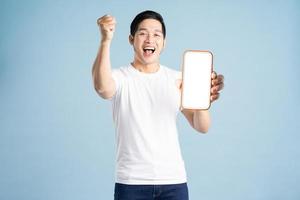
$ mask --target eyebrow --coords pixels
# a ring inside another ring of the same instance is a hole
[[[145,31],[143,30],[148,31],[148,29],[146,28],[140,28],[136,31]],[[154,29],[155,33],[156,32],[164,33],[162,31],[158,29]]]

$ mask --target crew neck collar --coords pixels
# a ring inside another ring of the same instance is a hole
[[[156,76],[160,74],[162,70],[162,65],[159,64],[159,68],[158,71],[150,73],[142,72],[135,68],[132,64],[133,63],[130,63],[129,68],[132,72],[140,76],[144,76],[151,77]]]

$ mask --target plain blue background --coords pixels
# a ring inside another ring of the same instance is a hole
[[[156,10],[164,16],[167,28],[167,47],[160,58],[162,63],[175,69],[180,69],[183,50],[189,49],[207,49],[214,53],[215,71],[224,74],[226,86],[219,100],[211,106],[212,126],[207,135],[199,134],[190,127],[181,114],[178,119],[178,125],[183,156],[186,163],[190,196],[190,200],[242,200],[300,200],[300,183],[299,112],[300,92],[299,87],[300,57],[300,4],[298,0],[276,1],[265,0],[261,1],[120,1],[27,1],[7,0],[0,3],[0,93],[0,200],[75,200],[92,199],[107,200],[113,198],[115,149],[114,132],[110,103],[99,98],[92,87],[91,68],[99,46],[100,36],[96,21],[99,16],[109,13],[117,18],[117,27],[111,51],[113,67],[118,67],[132,61],[133,52],[128,40],[130,22],[136,14],[146,9]]]

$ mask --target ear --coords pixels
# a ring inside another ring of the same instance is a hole
[[[129,35],[129,42],[132,46],[133,45],[134,39],[135,38],[131,35]]]

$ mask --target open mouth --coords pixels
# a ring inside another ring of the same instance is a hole
[[[143,49],[144,53],[146,53],[148,55],[153,54],[155,52],[155,48],[153,47],[146,47],[144,48]]]

